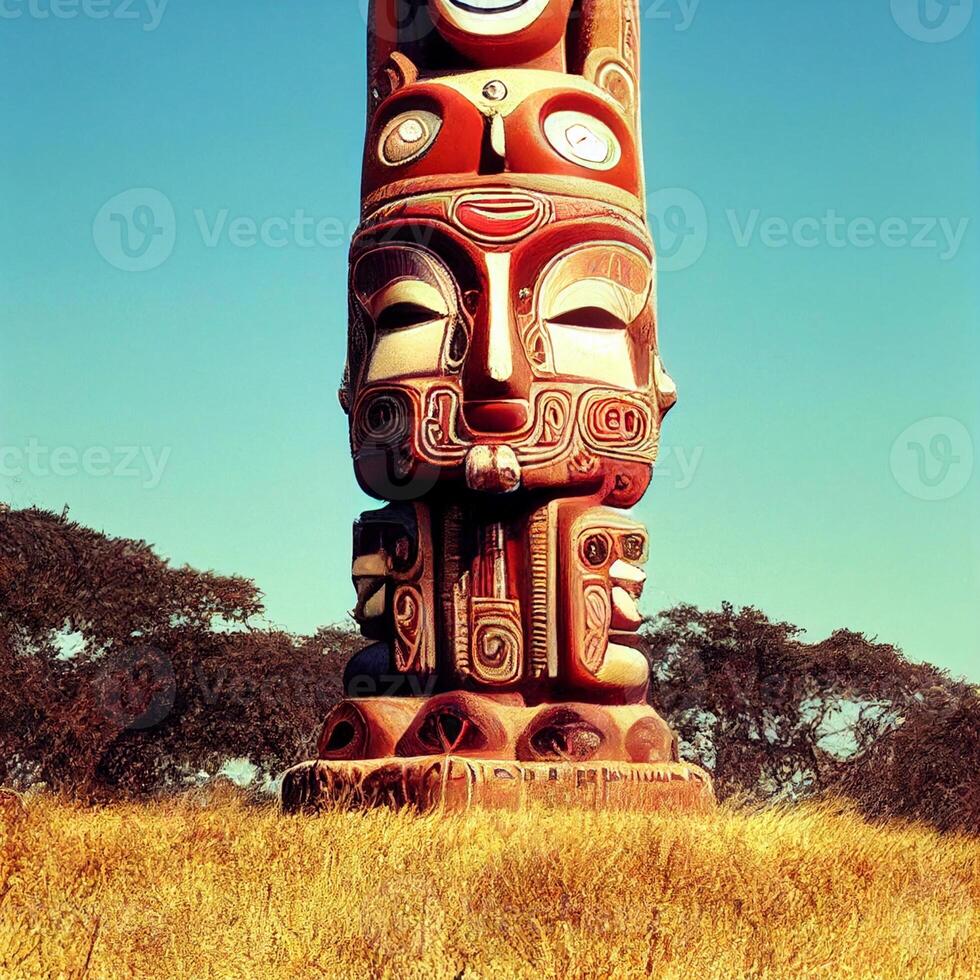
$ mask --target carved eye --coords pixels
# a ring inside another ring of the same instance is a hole
[[[421,109],[414,109],[398,115],[385,126],[382,132],[379,145],[379,156],[383,164],[390,166],[400,166],[411,162],[421,157],[433,144],[441,129],[442,120],[432,112]]]
[[[627,324],[613,313],[599,307],[580,307],[550,318],[549,322],[554,324],[568,326],[599,330],[622,330],[627,328]]]
[[[507,13],[524,6],[528,0],[449,0],[453,5],[467,12],[481,14]]]
[[[646,550],[646,545],[645,540],[641,535],[635,534],[625,536],[622,542],[622,547],[623,557],[632,562],[637,562],[641,561]]]
[[[444,317],[444,315],[420,305],[409,302],[402,302],[392,304],[381,311],[378,315],[376,326],[380,332],[392,332],[434,322]]]
[[[582,545],[582,555],[586,563],[593,567],[602,567],[607,561],[610,554],[609,540],[603,534],[594,534],[585,539]]]
[[[553,113],[544,122],[544,132],[552,147],[567,160],[590,169],[602,171],[613,169],[620,161],[622,154],[620,143],[611,129],[598,119],[581,112],[565,110]]]

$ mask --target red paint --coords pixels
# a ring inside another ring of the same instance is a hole
[[[488,195],[464,198],[455,210],[455,220],[464,229],[482,238],[502,241],[509,240],[526,235],[542,222],[543,210],[539,203],[533,199],[517,195]]]

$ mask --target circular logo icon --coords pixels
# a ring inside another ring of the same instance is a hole
[[[360,444],[355,455],[355,472],[363,489],[374,497],[393,502],[401,502],[419,500],[434,489],[440,478],[440,471],[433,463],[416,456],[410,444],[398,444],[375,438],[366,438]]]
[[[705,206],[700,197],[688,189],[680,188],[666,188],[651,194],[647,199],[649,218],[657,252],[657,268],[659,272],[670,272],[681,271],[694,265],[701,257],[706,249],[708,238],[708,218]]]
[[[171,662],[162,652],[152,647],[134,647],[108,656],[95,680],[95,695],[103,716],[108,723],[122,730],[139,731],[152,728],[166,719],[173,708],[176,696],[176,680]]]
[[[958,420],[946,417],[935,417],[919,421],[902,432],[893,445],[891,453],[891,470],[899,486],[913,497],[926,501],[942,501],[954,497],[964,490],[972,477],[974,464],[974,444],[969,430]]]
[[[959,37],[967,29],[973,16],[974,0],[891,0],[891,9],[894,20],[904,33],[915,40],[927,43],[944,43]]]
[[[359,0],[359,9],[363,24],[371,26],[373,34],[371,41],[393,42],[399,40],[404,43],[422,40],[434,31],[433,21],[425,5],[417,2],[405,2],[401,0],[393,4],[377,4],[370,0]],[[374,9],[372,18],[372,4]]]
[[[145,272],[159,267],[171,256],[175,245],[177,226],[174,208],[169,199],[159,191],[151,188],[135,188],[117,195],[103,205],[93,221],[93,240],[98,251],[110,265],[124,272]]]

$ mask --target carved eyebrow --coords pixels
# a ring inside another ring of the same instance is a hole
[[[575,309],[601,307],[629,324],[639,317],[647,305],[652,289],[652,269],[648,260],[627,246],[611,243],[577,249],[559,257],[545,273],[539,293],[539,308],[546,319],[558,317]]]
[[[419,249],[408,246],[391,245],[377,248],[363,255],[357,262],[352,274],[352,287],[359,300],[370,311],[378,295],[397,282],[411,282],[427,288],[426,295],[431,298],[433,293],[442,298],[441,306],[449,313],[455,306],[456,291],[449,272],[434,257]]]
[[[388,246],[369,251],[357,261],[353,274],[353,284],[356,292],[362,296],[370,296],[393,281],[407,278],[421,281],[438,288],[439,283],[430,259],[423,253],[407,247]]]

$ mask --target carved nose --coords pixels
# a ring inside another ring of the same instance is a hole
[[[490,331],[486,338],[476,340],[476,349],[471,349],[464,368],[463,385],[463,411],[467,426],[476,432],[501,434],[517,432],[526,426],[529,416],[530,370],[525,358],[515,351],[509,337],[502,337],[496,342]]]
[[[529,398],[531,370],[516,328],[509,288],[509,255],[488,255],[489,286],[487,301],[474,326],[474,333],[463,370],[463,412],[466,423],[473,431],[494,434],[514,433],[525,427],[529,417]]]

